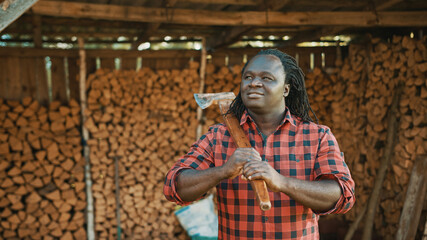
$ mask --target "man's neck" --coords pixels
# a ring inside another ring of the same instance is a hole
[[[277,128],[281,123],[282,122],[284,117],[285,117],[286,110],[284,108],[282,112],[277,112],[265,114],[266,113],[259,114],[258,112],[258,114],[249,110],[248,111],[249,114],[255,122],[258,128],[264,135],[268,136],[273,133],[274,133]]]

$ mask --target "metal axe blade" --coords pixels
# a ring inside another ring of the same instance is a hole
[[[216,104],[218,101],[223,100],[232,100],[235,98],[235,94],[232,92],[223,92],[219,93],[208,93],[194,94],[194,97],[198,105],[203,109],[207,108],[208,107],[213,104]]]

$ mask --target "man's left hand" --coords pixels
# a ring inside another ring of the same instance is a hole
[[[283,176],[278,173],[272,166],[267,163],[269,162],[261,161],[251,161],[247,163],[246,163],[243,168],[243,175],[246,179],[251,180],[263,180],[265,181],[267,186],[271,191],[278,192],[280,191],[280,183],[283,179],[282,180]]]

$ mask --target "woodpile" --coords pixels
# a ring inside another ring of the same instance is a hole
[[[372,190],[375,173],[375,169],[368,166],[364,167],[364,164],[375,164],[377,168],[379,164],[379,153],[371,150],[369,157],[371,162],[367,163],[368,153],[366,147],[372,147],[365,138],[367,123],[365,104],[363,100],[367,83],[368,71],[368,62],[367,49],[362,46],[354,45],[350,45],[349,50],[349,56],[344,61],[343,65],[337,66],[336,74],[337,80],[333,85],[333,90],[334,100],[331,105],[332,109],[332,125],[330,126],[339,143],[341,151],[344,152],[345,160],[349,167],[353,178],[356,184],[356,204],[350,212],[345,215],[347,219],[354,220],[356,213],[360,212],[364,204],[366,204],[371,190]]]
[[[330,75],[319,68],[315,68],[313,71],[306,73],[305,79],[305,83],[310,104],[311,107],[319,121],[319,124],[326,125],[331,127],[332,123],[332,102],[334,102],[335,98],[333,91],[333,87],[336,80],[336,75]],[[310,115],[315,122],[316,120],[311,112]]]
[[[398,75],[399,80],[405,83],[402,96],[400,102],[398,118],[400,118],[398,142],[395,147],[395,158],[391,168],[391,174],[388,175],[388,182],[386,182],[386,190],[395,193],[384,197],[384,202],[380,205],[384,211],[384,219],[389,225],[389,229],[382,230],[383,236],[394,236],[400,219],[395,216],[400,215],[414,162],[417,156],[427,153],[427,56],[426,41],[417,41],[406,36],[404,37],[394,37],[392,43],[392,61],[390,65],[395,65],[394,70]]]
[[[89,119],[84,123],[91,135],[89,142],[95,213],[95,228],[97,239],[111,239],[117,237],[116,202],[117,193],[120,198],[120,217],[121,227],[124,238],[141,239],[186,239],[186,234],[175,217],[173,212],[176,204],[167,201],[162,193],[164,178],[167,172],[180,156],[187,152],[190,146],[195,140],[195,133],[197,125],[196,112],[197,105],[192,94],[198,92],[199,79],[197,62],[189,62],[189,69],[175,70],[163,70],[153,71],[145,67],[138,72],[132,71],[113,71],[99,70],[88,78],[87,86],[88,92],[88,109],[85,113]],[[119,160],[118,178],[120,186],[119,192],[115,192],[115,158]]]
[[[387,115],[394,93],[398,87],[403,87],[403,94],[400,100],[398,117],[399,125],[393,159],[383,186],[375,220],[376,233],[384,239],[391,239],[395,236],[411,170],[416,156],[427,153],[427,131],[425,127],[427,122],[427,51],[425,45],[425,41],[415,40],[408,37],[400,37],[394,36],[390,44],[375,38],[366,46],[351,45],[349,55],[337,72],[337,80],[334,84],[334,93],[335,99],[332,105],[332,128],[346,157],[346,161],[350,168],[356,184],[356,191],[357,201],[355,207],[349,213],[343,216],[348,220],[353,221],[366,204],[371,193],[381,157],[384,153],[387,132],[389,128]]]
[[[73,100],[67,106],[63,106],[58,102],[52,102],[47,108],[28,97],[18,101],[8,101],[0,99],[0,239],[86,239],[86,232],[84,227],[85,219],[86,196],[84,178],[84,167],[85,161],[81,154],[80,119],[80,108],[77,102]]]

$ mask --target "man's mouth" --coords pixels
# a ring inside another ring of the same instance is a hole
[[[249,97],[255,97],[256,98],[261,96],[265,94],[258,92],[248,92],[247,95]]]

